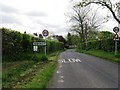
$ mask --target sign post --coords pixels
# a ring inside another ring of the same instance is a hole
[[[114,27],[113,30],[115,33],[115,38],[114,36],[115,42],[115,55],[117,55],[117,40],[119,40],[118,31],[119,33],[119,28],[118,27]]]
[[[35,57],[37,57],[38,46],[46,46],[46,43],[44,42],[33,42],[33,50],[35,53]],[[35,58],[35,60],[36,60],[36,59]]]
[[[49,33],[48,30],[45,29],[45,31],[44,29],[42,33],[45,38],[45,44],[46,42],[46,37],[47,37]],[[45,56],[46,54],[46,44],[45,46]]]

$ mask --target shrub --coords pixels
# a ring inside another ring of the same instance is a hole
[[[25,33],[23,34],[17,31],[10,30],[5,28],[0,28],[0,29],[2,32],[2,42],[3,40],[2,44],[3,48],[2,46],[3,61],[15,61],[29,59],[29,58],[32,59],[37,60],[40,58],[36,56],[35,56],[23,55],[23,54],[27,53],[31,55],[30,53],[33,53],[33,47],[32,43],[36,41],[38,42],[42,42],[45,40],[41,39],[41,40],[38,38],[36,38],[30,35]],[[54,51],[62,50],[64,46],[63,47],[63,43],[55,41],[50,41],[48,40],[46,41],[47,45],[47,53],[56,52]],[[39,46],[38,51],[39,53],[43,53],[44,47],[45,46]]]
[[[112,39],[105,39],[103,40],[98,40],[90,41],[87,43],[87,47],[85,48],[85,47],[81,49],[86,49],[88,50],[90,49],[97,50],[101,50],[109,52],[114,52],[115,46],[115,41]],[[120,41],[116,42],[118,43],[118,52],[120,52]],[[85,46],[85,44],[84,42],[82,46]]]
[[[42,61],[48,61],[48,57],[46,55],[42,55],[40,59]]]
[[[36,54],[32,56],[32,60],[35,62],[38,62],[40,58],[39,59],[38,54],[37,56]]]

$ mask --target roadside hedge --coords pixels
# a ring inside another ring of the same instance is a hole
[[[0,28],[1,31],[2,29],[2,52],[3,56],[12,56],[10,57],[18,55],[22,53],[33,53],[33,42],[38,41],[44,41],[44,39],[40,39],[33,36],[25,33],[23,34],[17,31],[11,30],[4,28]],[[62,50],[63,48],[63,43],[55,41],[51,41],[47,40],[46,43],[47,41],[47,53],[50,53],[55,51]],[[45,46],[39,46],[38,51],[39,53],[43,53],[44,47]],[[18,57],[17,59],[19,60]]]
[[[102,40],[98,40],[90,41],[87,43],[87,48],[83,48],[89,50],[90,49],[101,50],[109,52],[114,52],[115,48],[115,41],[112,39],[106,39]],[[118,43],[118,52],[120,52],[120,41],[116,42]],[[85,47],[85,42],[84,45]]]

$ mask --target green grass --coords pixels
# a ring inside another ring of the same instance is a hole
[[[0,80],[0,90],[2,89],[2,80]],[[0,71],[0,79],[2,79],[2,71]],[[1,67],[0,66],[0,68],[1,68]]]
[[[110,61],[115,62],[120,62],[120,55],[117,55],[117,56],[112,52],[107,52],[100,50],[87,50],[89,51],[83,50],[76,50],[79,52],[88,54],[93,55],[98,57],[103,58]]]
[[[50,60],[45,63],[47,64],[44,64],[43,68],[39,68],[38,71],[32,80],[26,84],[21,85],[17,85],[16,88],[37,88],[42,89],[46,88],[48,84],[54,73],[55,69],[57,65],[58,54],[60,53],[56,52],[54,53],[53,53],[48,56],[49,59]]]
[[[35,89],[33,88],[40,88],[38,89],[42,88],[40,89],[46,88],[49,82],[49,81],[53,75],[54,72],[57,65],[57,61],[60,51],[58,51],[48,55],[48,59],[49,59],[48,61],[44,61],[38,60],[38,62],[34,62],[34,59],[33,61],[31,60],[28,61],[26,60],[11,62],[4,62],[3,65],[3,72],[2,77],[3,75],[2,81],[3,79],[2,86],[4,88],[18,88],[25,89],[23,88],[27,89],[31,88]],[[37,54],[38,57],[41,57],[41,54]]]
[[[42,70],[40,70],[31,82],[26,85],[25,84],[25,88],[39,88],[43,89],[47,87],[47,85],[53,74],[56,67],[56,63],[55,62],[51,62],[46,65],[45,66]]]
[[[3,79],[2,86],[4,88],[27,88],[25,89],[30,88],[40,88],[42,89],[47,87],[48,83],[52,76],[57,65],[57,61],[60,51],[59,51],[52,53],[48,55],[48,59],[50,60],[46,61],[41,61],[40,58],[41,58],[41,54],[35,54],[37,55],[37,59],[39,59],[36,63],[35,61],[31,59],[29,60],[15,61],[7,62],[3,62],[3,68],[2,81]]]
[[[3,62],[3,66],[2,81],[2,87],[5,88],[9,88],[15,86],[13,85],[17,83],[16,82],[20,80],[22,77],[21,73],[22,74],[23,73],[34,65],[34,62],[32,61],[22,61],[21,63],[19,62],[13,62],[9,63],[11,62],[7,63],[8,62],[4,63]],[[8,67],[9,66],[11,67]]]

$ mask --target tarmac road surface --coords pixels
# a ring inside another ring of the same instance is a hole
[[[49,86],[49,88],[118,88],[118,64],[107,61],[100,58],[85,54],[75,52],[74,50],[66,50],[66,51],[61,53],[58,62],[58,67],[53,77]]]

